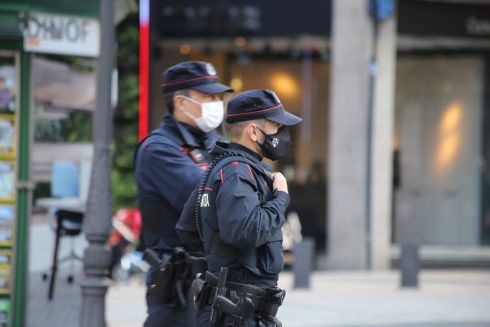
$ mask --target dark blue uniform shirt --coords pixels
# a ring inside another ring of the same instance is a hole
[[[203,154],[210,150],[215,143],[220,137],[214,131],[206,134],[199,130],[188,125],[178,122],[171,114],[166,114],[159,128],[155,129],[140,145],[136,155],[135,176],[138,188],[139,202],[143,218],[143,239],[145,246],[161,251],[169,251],[178,246],[183,246],[175,231],[175,226],[186,201],[200,180],[203,170],[189,154],[194,149],[201,149]],[[205,157],[198,160],[205,161]]]

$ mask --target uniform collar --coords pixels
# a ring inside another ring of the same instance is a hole
[[[260,166],[267,171],[272,171],[272,166],[262,161],[262,157],[258,154],[251,150],[239,144],[231,142],[232,143],[221,142],[217,142],[213,149],[211,153],[217,155],[226,152],[236,152],[256,163]]]
[[[173,115],[166,113],[160,127],[166,125],[170,127],[175,130],[180,136],[184,144],[184,145],[192,147],[203,148],[201,147],[209,148],[209,140],[213,138],[209,136],[215,132],[205,133],[200,130],[196,128],[181,122],[177,121]]]
[[[236,151],[244,154],[248,157],[252,156],[255,160],[260,161],[262,161],[262,156],[261,156],[255,152],[240,144],[232,142],[230,142],[229,147],[230,150],[232,151]]]

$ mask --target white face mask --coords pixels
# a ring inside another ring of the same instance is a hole
[[[201,106],[202,113],[201,117],[197,118],[188,111],[184,111],[185,114],[193,119],[196,124],[203,132],[207,133],[213,130],[220,125],[223,120],[224,114],[224,106],[223,101],[218,101],[205,103],[201,103],[195,100],[188,97],[184,97],[188,100]]]

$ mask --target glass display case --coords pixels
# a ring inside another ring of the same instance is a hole
[[[15,275],[15,241],[16,215],[15,211],[16,205],[16,191],[15,184],[17,172],[16,167],[17,118],[19,98],[18,93],[19,86],[18,73],[18,57],[14,51],[2,51],[0,53],[0,327],[9,326],[10,318],[10,310],[12,306],[13,278]]]

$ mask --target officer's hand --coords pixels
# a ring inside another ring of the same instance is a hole
[[[276,191],[282,191],[288,193],[288,190],[287,181],[283,174],[278,172],[274,173],[272,173],[273,181],[273,189]]]

